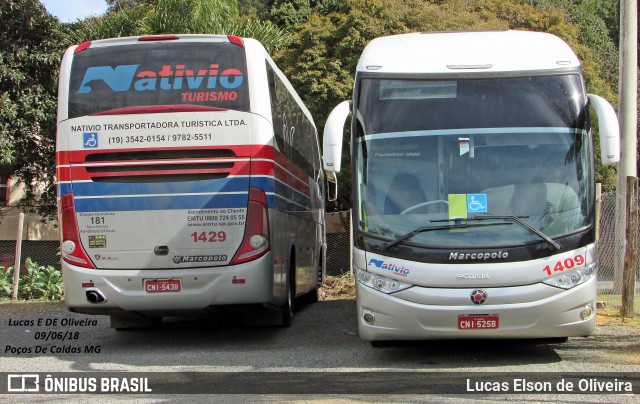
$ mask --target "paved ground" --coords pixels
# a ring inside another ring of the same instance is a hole
[[[516,378],[526,377],[555,382],[564,377],[574,380],[613,377],[632,381],[636,393],[640,383],[640,339],[635,328],[625,326],[616,321],[599,327],[591,338],[571,338],[567,343],[541,344],[530,341],[437,341],[400,344],[381,348],[373,348],[357,336],[355,302],[351,300],[333,300],[298,308],[292,328],[264,327],[243,327],[231,318],[219,317],[168,318],[159,330],[115,331],[110,328],[108,318],[68,313],[62,303],[0,303],[0,372],[89,372],[93,375],[116,371],[139,372],[163,372],[156,383],[156,392],[171,387],[175,393],[186,383],[203,392],[255,392],[248,401],[271,401],[285,397],[287,401],[335,400],[343,402],[396,401],[402,402],[423,401],[428,390],[437,401],[467,402],[482,398],[468,394],[467,378],[476,391],[475,382],[512,382]],[[595,395],[561,396],[564,401],[619,402],[637,402],[638,395],[618,394],[600,397]],[[245,395],[216,396],[230,402],[241,402]],[[557,401],[546,392],[532,401]],[[492,400],[512,400],[513,396],[494,396]],[[190,396],[204,401],[207,396]],[[4,396],[11,401],[19,396]],[[376,396],[360,396],[370,392]],[[303,396],[289,395],[302,392]],[[397,395],[406,392],[412,395]]]

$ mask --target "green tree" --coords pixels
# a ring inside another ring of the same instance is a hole
[[[146,1],[127,2],[127,5],[108,12],[105,16],[89,18],[69,26],[67,32],[70,43],[77,43],[87,40],[127,36],[162,34],[228,34],[256,38],[268,49],[272,51],[288,44],[292,38],[287,32],[268,21],[258,21],[257,19],[241,15],[236,0],[156,0]]]
[[[61,52],[62,37],[57,19],[48,14],[38,0],[5,0],[0,3],[0,21],[3,27],[0,33],[0,172],[6,175],[10,174],[26,185],[26,207],[36,209],[48,216],[55,212],[55,194],[53,190],[55,142],[57,75]]]
[[[308,0],[274,0],[269,9],[269,19],[274,22],[279,26],[290,29],[306,20],[313,10],[312,1]]]
[[[137,4],[142,3],[147,1],[144,0],[105,0],[108,6],[108,10],[111,11],[116,11],[125,9],[133,7]]]

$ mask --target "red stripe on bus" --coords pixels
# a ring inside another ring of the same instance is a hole
[[[307,196],[310,196],[309,184],[309,175],[276,149],[268,145],[220,145],[211,147],[182,147],[152,148],[118,149],[57,151],[58,165],[58,181],[89,181],[93,177],[120,176],[123,172],[114,172],[88,173],[86,167],[119,167],[130,166],[132,171],[126,171],[132,175],[158,175],[174,173],[170,170],[135,170],[136,164],[153,165],[176,165],[198,164],[204,161],[214,163],[233,162],[233,168],[228,170],[229,176],[250,175],[260,175],[273,177],[295,189]],[[84,163],[87,156],[93,154],[154,151],[161,150],[201,150],[204,149],[214,150],[219,149],[231,150],[236,154],[236,158],[231,157],[187,160],[189,159],[128,160],[108,162]],[[175,173],[182,174],[209,172],[215,171],[204,171],[185,169],[176,170]],[[244,157],[251,157],[251,165],[246,161],[237,161]],[[71,167],[60,167],[60,165],[71,165]]]

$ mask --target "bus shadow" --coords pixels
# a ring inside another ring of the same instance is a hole
[[[563,361],[557,350],[563,343],[550,340],[522,339],[516,340],[502,340],[498,339],[478,340],[456,339],[458,340],[398,341],[390,341],[372,345],[371,350],[381,362],[391,360],[417,367],[475,368],[480,367],[498,367],[555,363]]]

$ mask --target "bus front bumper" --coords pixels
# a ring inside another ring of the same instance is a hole
[[[359,336],[366,341],[447,339],[467,339],[486,338],[490,339],[513,338],[551,338],[592,335],[596,324],[596,278],[568,290],[560,290],[554,295],[519,303],[494,305],[474,305],[468,299],[470,288],[462,291],[468,302],[457,305],[437,305],[418,303],[406,300],[375,290],[356,281],[356,290]],[[469,327],[469,319],[478,316],[484,316],[491,322],[484,322],[483,328]],[[491,296],[498,288],[485,288],[487,295]],[[451,293],[461,294],[461,289],[451,289]],[[584,316],[590,309],[591,315]],[[438,289],[438,294],[442,294],[442,289]]]

